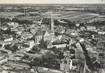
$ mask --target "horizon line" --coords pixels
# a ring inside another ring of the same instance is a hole
[[[29,4],[27,5],[32,4],[44,4],[42,5],[47,4],[45,5],[54,4],[105,4],[105,3],[0,3],[1,4],[12,4],[10,5],[15,4]]]

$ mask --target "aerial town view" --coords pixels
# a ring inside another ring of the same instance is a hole
[[[4,4],[0,4],[0,73],[105,73],[105,4],[35,4],[37,5],[31,4]]]

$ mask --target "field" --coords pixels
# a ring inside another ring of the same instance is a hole
[[[100,22],[101,19],[105,20],[105,18],[101,17],[100,16],[99,14],[87,12],[75,11],[62,11],[60,12],[53,12],[52,15],[54,19],[65,19],[69,20],[73,22],[73,21],[78,22],[84,22],[88,21],[89,22],[93,20],[99,20]],[[47,18],[51,18],[50,17],[49,13],[44,13],[46,14],[42,14]]]
[[[69,20],[73,22],[87,22],[100,21],[105,20],[105,17],[102,17],[98,14],[89,12],[77,11],[53,11],[52,9],[52,12],[42,12],[38,15],[41,15],[46,18],[50,18],[51,16],[52,15],[54,19],[65,19]],[[14,17],[19,15],[23,15],[25,13],[19,12],[0,12],[0,17],[9,18],[10,17]],[[35,20],[36,16],[27,16],[19,18],[20,20],[25,19],[31,20]],[[28,12],[30,13],[37,14],[36,10],[35,12]]]
[[[0,17],[5,17],[3,18],[10,17],[15,17],[15,16],[24,14],[25,13],[17,12],[0,12]]]

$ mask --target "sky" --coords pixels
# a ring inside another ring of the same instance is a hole
[[[54,3],[59,4],[78,4],[78,3],[82,4],[89,3],[87,4],[93,3],[91,4],[95,3],[93,4],[100,3],[105,3],[105,0],[0,0],[0,4],[6,4],[4,3],[9,4],[15,4],[13,3],[20,4],[25,4],[23,3],[32,4],[56,4]]]

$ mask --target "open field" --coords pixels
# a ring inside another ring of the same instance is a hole
[[[0,12],[0,17],[5,17],[3,18],[8,17],[15,17],[15,16],[24,14],[25,13],[17,12]]]
[[[50,18],[51,17],[50,14],[52,14],[53,18],[56,19],[65,19],[69,20],[73,22],[89,22],[98,21],[96,20],[101,21],[105,20],[105,17],[103,17],[99,14],[90,12],[76,11],[52,11],[52,13],[51,13],[47,11],[48,12],[41,12],[41,15],[39,12],[38,15],[40,15],[46,18]],[[25,13],[19,12],[0,12],[0,17],[9,18],[10,17],[14,17],[19,15],[23,15]],[[19,18],[21,20],[27,19],[30,20],[35,20],[36,16],[32,15],[34,16],[27,16]],[[27,12],[29,15],[29,13],[36,14],[38,13],[35,11],[33,12]]]
[[[65,19],[69,20],[73,22],[73,21],[78,22],[86,22],[87,20],[89,23],[92,19],[92,21],[95,20],[100,20],[98,21],[102,20],[100,19],[105,20],[105,18],[104,17],[100,17],[100,15],[95,13],[86,12],[76,11],[62,11],[60,12],[53,12],[52,15],[54,19]],[[49,18],[50,18],[50,16],[48,12],[47,11],[44,15],[43,13],[44,17]]]

